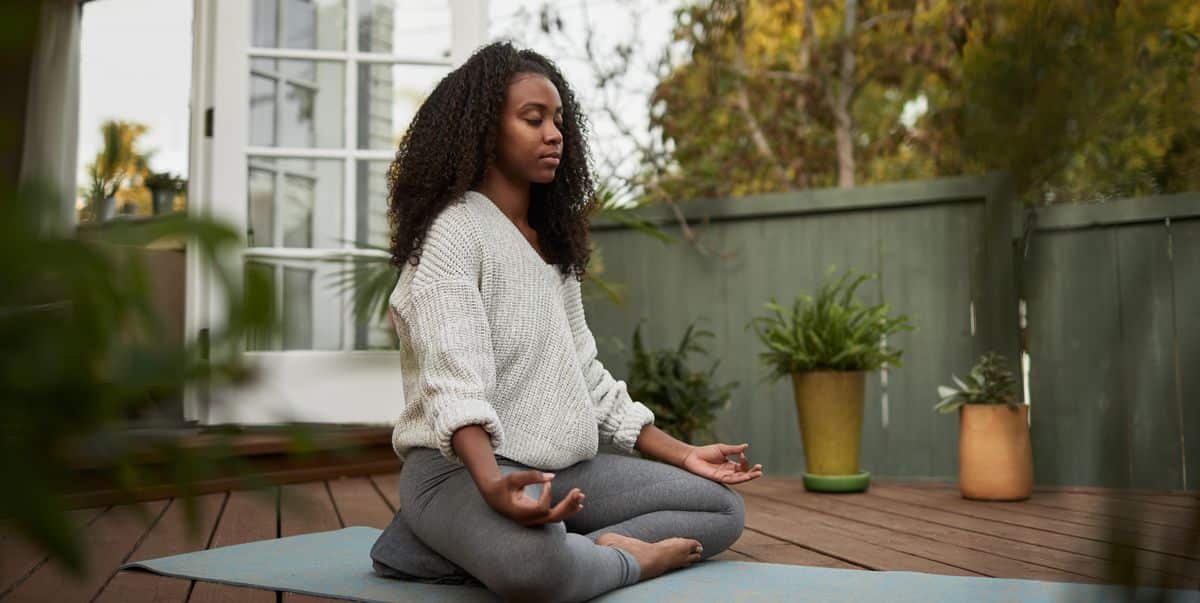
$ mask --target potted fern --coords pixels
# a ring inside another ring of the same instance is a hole
[[[782,307],[773,299],[764,306],[770,313],[752,319],[746,328],[754,327],[766,349],[759,357],[770,369],[769,380],[775,381],[786,376],[791,376],[806,463],[803,480],[807,490],[823,492],[858,492],[868,488],[870,473],[859,469],[859,458],[866,372],[900,365],[902,351],[886,344],[886,336],[911,328],[906,316],[888,317],[889,305],[864,306],[854,298],[855,291],[866,280],[875,278],[875,274],[858,274],[848,271],[834,281],[832,266],[815,296],[799,295],[790,310]]]
[[[938,386],[940,400],[933,408],[943,414],[959,411],[959,485],[962,497],[976,500],[1011,501],[1028,499],[1032,492],[1033,480],[1032,454],[1028,425],[1028,405],[1017,400],[1014,392],[1015,380],[1003,356],[990,352],[983,356],[963,380],[951,375],[956,387]]]
[[[708,355],[708,351],[699,343],[699,338],[715,336],[709,331],[695,328],[694,324],[688,326],[679,344],[674,349],[648,350],[643,345],[640,321],[633,334],[633,353],[627,385],[629,395],[649,407],[655,413],[655,425],[672,436],[686,442],[695,443],[697,437],[702,436],[711,442],[716,440],[712,427],[716,411],[727,408],[731,402],[729,395],[738,385],[737,380],[720,385],[714,382],[715,373],[721,361],[717,359],[706,371],[690,367],[689,353]]]

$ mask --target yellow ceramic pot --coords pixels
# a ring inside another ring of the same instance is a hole
[[[962,496],[969,499],[999,501],[1011,501],[1027,499],[1031,495],[1033,483],[1032,451],[1028,427],[1028,405],[1022,404],[1014,408],[1004,404],[965,404],[960,406],[959,469],[959,483]]]
[[[859,470],[859,459],[864,403],[865,371],[813,371],[792,374],[795,402],[806,462],[805,482],[809,489],[828,491],[860,491],[866,489],[869,475]],[[831,476],[821,480],[820,476]]]

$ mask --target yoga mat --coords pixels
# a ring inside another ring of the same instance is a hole
[[[1099,603],[1139,600],[1158,590],[1144,587],[1131,591],[1115,586],[1007,579],[949,576],[897,571],[880,572],[717,560],[707,560],[637,585],[617,589],[593,600],[606,603],[727,601],[750,602],[889,602],[968,601],[972,603],[1014,602]],[[369,551],[382,530],[368,527],[350,527],[344,529],[242,544],[124,564],[120,569],[142,569],[166,576],[369,602],[497,602],[500,598],[481,588],[417,583],[378,577],[372,572]],[[1200,591],[1170,590],[1170,603],[1200,603]]]

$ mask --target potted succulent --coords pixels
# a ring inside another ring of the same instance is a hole
[[[855,290],[866,280],[875,278],[874,274],[855,274],[850,270],[834,281],[832,267],[815,296],[798,296],[789,311],[772,300],[764,306],[771,313],[753,318],[747,326],[752,326],[767,349],[759,357],[771,368],[770,381],[790,375],[806,462],[804,483],[807,490],[825,492],[856,492],[868,489],[870,473],[859,469],[859,459],[866,372],[900,365],[902,351],[886,344],[886,336],[905,330],[913,330],[905,316],[888,317],[889,305],[864,306],[854,298]]]
[[[1015,380],[1003,356],[990,352],[982,356],[963,381],[952,375],[956,387],[938,386],[939,401],[933,408],[943,414],[959,411],[959,485],[962,496],[969,499],[997,501],[1012,501],[1028,499],[1032,492],[1033,480],[1032,452],[1028,426],[1028,405],[1017,400],[1014,392]]]
[[[715,337],[712,332],[689,325],[677,347],[658,350],[648,350],[643,346],[640,321],[633,334],[633,355],[629,365],[628,392],[633,399],[640,401],[654,412],[656,426],[676,438],[689,443],[696,443],[695,437],[702,436],[710,441],[716,440],[712,427],[716,411],[726,408],[731,404],[730,394],[738,385],[737,381],[720,384],[715,383],[715,373],[721,361],[716,359],[708,369],[700,370],[690,367],[689,354],[694,352],[707,357],[708,351],[698,342],[701,337]]]

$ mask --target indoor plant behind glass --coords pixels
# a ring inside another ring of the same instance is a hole
[[[952,376],[957,387],[938,386],[940,400],[933,408],[942,413],[959,412],[960,433],[959,442],[959,486],[963,498],[981,500],[1022,500],[1031,496],[1033,481],[1032,453],[1028,425],[1028,405],[1017,400],[1014,391],[1015,379],[1006,366],[1006,358],[990,351],[971,369],[964,381]]]
[[[160,215],[172,212],[176,197],[186,189],[186,180],[180,176],[166,172],[151,172],[142,182],[151,191],[153,215]]]
[[[885,343],[886,336],[904,330],[913,330],[905,316],[888,317],[889,305],[864,306],[853,297],[860,284],[876,275],[847,272],[834,281],[832,266],[815,296],[800,295],[788,311],[773,300],[764,306],[771,314],[753,318],[746,328],[753,327],[767,349],[759,358],[772,369],[768,377],[772,381],[790,375],[806,460],[805,485],[807,490],[830,492],[864,491],[869,486],[869,473],[858,469],[866,372],[900,365],[902,351]]]

